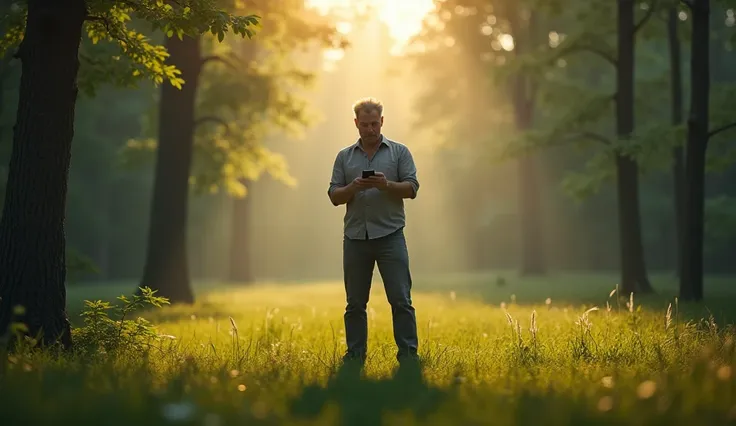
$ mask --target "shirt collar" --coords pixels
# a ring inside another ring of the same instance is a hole
[[[384,145],[388,147],[388,139],[382,134],[381,133],[379,146]],[[353,149],[358,148],[362,148],[361,140],[362,139],[358,138],[352,147]]]

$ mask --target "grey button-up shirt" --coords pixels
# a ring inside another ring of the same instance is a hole
[[[377,151],[371,159],[363,149],[360,140],[338,152],[334,164],[328,195],[336,188],[345,186],[361,175],[363,170],[371,169],[384,174],[389,181],[400,182],[411,182],[415,191],[411,198],[415,198],[419,187],[414,160],[410,151],[406,146],[382,136],[382,140]],[[405,226],[405,215],[403,199],[389,194],[376,188],[371,188],[357,192],[347,204],[344,219],[344,236],[351,239],[373,239],[383,237]]]

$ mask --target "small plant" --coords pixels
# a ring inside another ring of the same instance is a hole
[[[520,322],[512,317],[508,312],[505,312],[507,322],[511,328],[511,345],[513,358],[520,364],[527,365],[539,360],[539,349],[537,343],[537,334],[538,330],[536,318],[536,311],[534,310],[531,315],[530,320],[530,325],[529,329],[531,342],[525,342],[522,333],[522,328]]]
[[[161,338],[152,324],[144,318],[129,319],[132,313],[148,305],[159,308],[170,302],[167,298],[155,296],[156,291],[146,287],[141,287],[141,294],[133,295],[131,299],[122,294],[117,299],[123,303],[115,306],[108,302],[100,300],[93,301],[85,300],[86,309],[79,315],[84,317],[85,326],[72,330],[72,336],[75,343],[75,349],[82,353],[93,353],[103,351],[109,354],[123,347],[127,350],[139,350],[148,348],[151,342]],[[112,311],[118,314],[119,319],[114,319],[109,316],[108,311]]]
[[[570,342],[572,349],[574,359],[589,361],[594,357],[592,349],[593,345],[597,346],[592,334],[592,323],[589,318],[589,314],[594,311],[598,311],[599,307],[592,307],[584,312],[576,321],[575,323],[577,331]]]

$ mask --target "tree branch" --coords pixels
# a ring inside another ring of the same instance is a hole
[[[88,15],[87,15],[84,20],[87,21],[99,21],[106,22],[106,18],[100,16]]]
[[[650,6],[647,10],[645,15],[635,26],[633,31],[635,35],[636,34],[652,16],[656,9],[657,5],[657,0],[654,0]]]
[[[605,60],[615,67],[619,66],[616,58],[612,55],[604,50],[592,45],[572,45],[566,49],[562,49],[559,55],[555,56],[553,59],[553,61],[561,58],[567,55],[572,53],[586,51],[597,55]]]
[[[226,128],[226,134],[229,135],[230,131],[230,127],[228,123],[221,118],[216,116],[203,116],[195,120],[194,124],[194,128],[196,129],[206,123],[210,123],[219,124]]]
[[[213,56],[208,56],[203,58],[201,62],[201,66],[204,67],[207,63],[216,62],[220,62],[222,63],[234,71],[237,71],[237,69],[234,64],[233,64],[222,57],[218,55],[211,55]]]
[[[720,133],[730,129],[736,127],[736,122],[733,122],[726,125],[716,128],[712,130],[708,133],[708,139],[709,139],[715,136]]]
[[[602,143],[605,145],[612,145],[611,139],[605,136],[595,132],[587,131],[582,132],[571,135],[564,139],[564,142],[572,142],[577,140],[588,139],[594,140]]]

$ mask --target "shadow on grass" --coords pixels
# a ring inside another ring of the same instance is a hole
[[[318,418],[328,406],[339,407],[341,425],[359,426],[380,425],[385,414],[392,412],[396,414],[409,411],[420,420],[431,414],[449,394],[449,390],[432,387],[423,379],[421,362],[404,362],[396,369],[391,377],[384,379],[370,379],[362,376],[362,365],[355,361],[346,361],[331,378],[326,387],[312,385],[305,387],[292,403],[291,414],[301,418]]]

